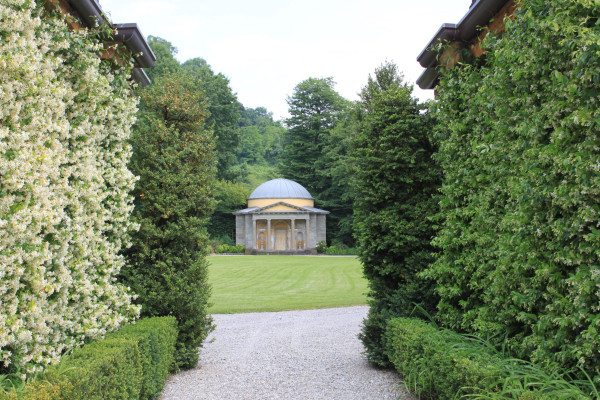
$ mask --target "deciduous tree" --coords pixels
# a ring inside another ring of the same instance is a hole
[[[295,181],[307,188],[312,195],[316,196],[323,191],[325,184],[318,179],[319,173],[316,166],[319,159],[320,159],[330,131],[336,124],[346,102],[334,89],[334,82],[332,78],[310,78],[296,85],[291,96],[287,99],[290,117],[285,122],[288,128],[285,136],[283,152],[280,157],[280,171],[284,177]]]

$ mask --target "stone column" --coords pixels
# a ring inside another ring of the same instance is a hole
[[[253,238],[252,248],[257,249],[258,249],[258,240],[257,223],[256,219],[253,219],[253,225],[252,240]]]
[[[244,224],[245,222],[244,237],[244,243],[245,248],[250,249],[256,248],[255,247],[255,230],[257,229],[252,230],[253,226],[252,222],[253,220],[253,216],[251,215],[247,215],[246,214]]]
[[[317,221],[316,214],[311,214],[309,218],[311,222],[310,227],[310,235],[311,239],[310,244],[310,248],[312,249],[316,248],[316,245],[318,241],[317,228]]]
[[[268,218],[267,221],[267,244],[266,248],[267,250],[271,250],[271,218]]]
[[[311,239],[310,230],[310,217],[307,217],[305,221],[306,221],[305,227],[306,231],[304,247],[304,249],[310,249],[310,237]]]
[[[291,250],[296,251],[296,218],[292,218],[292,224],[291,222],[292,230],[292,235],[290,243]]]

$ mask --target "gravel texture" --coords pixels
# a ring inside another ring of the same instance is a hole
[[[160,399],[165,400],[208,399],[212,400],[245,399],[361,400],[414,399],[400,384],[400,377],[395,372],[372,368],[361,353],[364,348],[357,337],[362,321],[368,312],[368,306],[314,310],[221,315],[213,315],[218,328],[210,336],[201,354],[198,368],[170,376]]]

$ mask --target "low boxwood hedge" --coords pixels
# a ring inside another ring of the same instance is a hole
[[[244,253],[245,249],[244,245],[237,245],[219,244],[214,250],[215,254],[232,253]]]
[[[117,399],[130,400],[134,399],[147,400],[154,399],[158,397],[173,361],[176,340],[178,332],[177,323],[174,317],[156,317],[141,320],[107,336],[104,340],[95,341],[75,350],[72,354],[63,357],[57,365],[50,367],[33,381],[22,388],[5,393],[0,393],[0,400],[43,400],[47,399],[68,400],[86,400]]]
[[[393,318],[388,321],[384,337],[384,344],[387,355],[399,373],[404,377],[407,388],[417,394],[420,399],[451,400],[462,398],[488,400],[512,399],[525,400],[577,400],[600,399],[598,391],[590,381],[581,381],[573,380],[570,371],[564,371],[558,365],[544,367],[514,358],[506,357],[481,339],[456,333],[447,329],[440,329],[422,320],[405,318]]]
[[[162,390],[165,380],[174,361],[174,351],[177,338],[177,320],[173,317],[154,317],[140,320],[138,323],[129,325],[114,334],[114,336],[137,342],[141,354],[142,374],[142,383],[140,395],[140,399],[152,399],[157,397]]]
[[[489,354],[482,346],[459,335],[439,330],[434,326],[418,319],[397,318],[389,320],[384,338],[385,347],[389,359],[400,373],[404,376],[407,386],[418,394],[422,399],[437,399],[441,400],[458,398],[462,395],[476,392],[480,389],[492,390],[497,389],[499,372],[494,366],[493,355]],[[480,347],[477,352],[474,347]]]

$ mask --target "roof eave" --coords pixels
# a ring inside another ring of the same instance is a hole
[[[464,41],[470,41],[479,33],[479,29],[488,25],[490,19],[510,0],[479,0],[474,4],[473,4],[469,10],[458,23],[457,26],[459,33],[460,39]]]
[[[419,77],[416,82],[418,86],[422,89],[433,89],[437,85],[439,77],[439,73],[436,68],[432,67],[433,68],[427,68]]]
[[[114,38],[120,42],[124,43],[131,52],[135,60],[138,67],[145,68],[150,68],[156,60],[156,57],[140,30],[136,23],[128,23],[124,24],[115,24],[114,27],[117,31]]]
[[[440,28],[422,51],[417,58],[417,61],[425,68],[431,67],[437,63],[437,56],[438,52],[436,48],[438,44],[442,43],[449,40],[454,40],[457,35],[457,29],[455,24],[444,23],[446,24],[442,24]]]
[[[117,29],[114,39],[123,43],[131,52],[136,62],[136,69],[141,68],[150,68],[156,60],[155,56],[147,42],[138,27],[136,23],[120,24],[110,24],[111,28]],[[104,16],[104,12],[97,0],[67,0],[71,7],[75,10],[86,26],[92,26],[101,25],[108,22]],[[144,71],[134,69],[132,76],[135,81],[144,86],[150,83],[150,80]]]
[[[86,26],[95,26],[96,24],[101,25],[106,21],[104,17],[104,13],[99,3],[95,0],[68,0],[68,2],[74,10],[75,9]]]
[[[417,82],[422,89],[430,89],[434,88],[437,81],[437,76],[432,80],[433,73],[429,69],[437,67],[438,61],[439,50],[437,45],[441,42],[446,41],[456,41],[469,42],[475,38],[480,28],[488,25],[490,19],[510,0],[477,0],[459,22],[458,24],[442,24],[438,31],[421,52],[417,58],[417,60],[423,68],[427,69],[419,78]],[[423,83],[423,87],[419,81]]]
[[[143,87],[144,87],[148,86],[151,82],[150,78],[148,76],[145,71],[141,68],[134,68],[132,71],[132,75],[133,79],[137,82]]]

